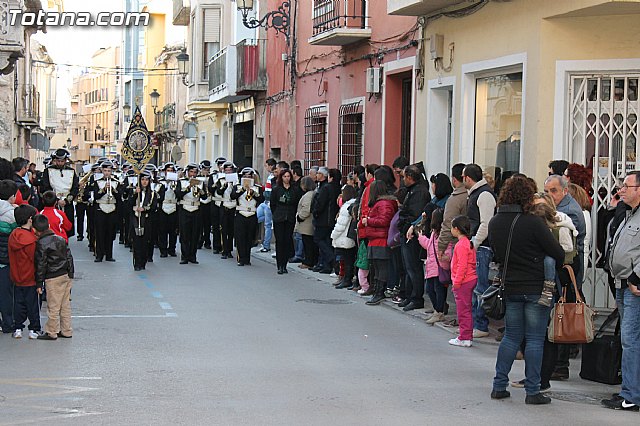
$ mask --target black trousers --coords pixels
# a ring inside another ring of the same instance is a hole
[[[349,249],[337,248],[335,249],[335,253],[336,257],[340,256],[343,262],[344,268],[344,281],[348,282],[352,282],[353,280],[355,268],[355,262],[357,254],[358,248],[354,247]]]
[[[168,214],[163,211],[158,213],[158,244],[161,254],[175,253],[176,251],[178,220],[178,211]]]
[[[318,258],[318,248],[315,243],[312,235],[304,235],[303,233],[302,237],[304,250],[304,259],[302,263],[307,266],[312,268],[316,265]]]
[[[133,228],[138,225],[132,225],[131,233],[132,237],[133,259],[133,263],[134,267],[140,267],[144,268],[146,265],[148,257],[148,247],[150,238],[147,234],[147,229],[145,225],[145,235],[137,236]]]
[[[215,201],[210,204],[210,217],[212,232],[212,246],[213,250],[218,252],[222,251],[222,245],[221,228],[222,216],[224,207],[215,205]]]
[[[75,215],[74,203],[72,201],[71,203],[67,202],[65,205],[64,209],[63,209],[67,217],[71,222],[72,226],[71,230],[67,232],[67,237],[71,237],[75,235],[75,226],[73,225],[74,221],[73,219]]]
[[[250,263],[250,252],[253,242],[258,224],[257,216],[256,214],[246,217],[238,212],[237,211],[235,219],[235,227],[234,234],[238,256],[237,257],[239,262],[246,264]]]
[[[206,246],[211,246],[211,207],[213,204],[213,202],[210,203],[206,204],[201,203],[200,206],[201,223],[202,231],[198,247]]]
[[[83,203],[78,203],[76,206],[76,225],[78,238],[83,238],[85,230],[85,217],[87,209],[87,204]],[[73,218],[69,218],[70,220]]]
[[[181,254],[182,260],[195,261],[196,259],[197,246],[201,230],[200,221],[200,215],[199,211],[189,212],[184,209],[181,209],[179,215],[180,236]]]
[[[131,225],[131,214],[125,211],[123,215],[122,224],[122,234],[121,239],[126,246],[131,246],[132,242],[132,236],[134,233],[133,229]]]
[[[86,209],[87,223],[87,235],[89,242],[89,247],[95,251],[95,225],[94,227],[95,221],[95,205],[88,205]]]
[[[41,331],[40,316],[40,308],[38,298],[37,288],[35,285],[26,287],[18,286],[14,286],[13,315],[13,330],[20,329],[21,331],[24,327],[24,322],[29,318],[29,330],[36,331]]]
[[[153,262],[153,257],[154,252],[158,239],[158,228],[159,218],[157,212],[149,215],[145,224],[145,233],[147,236],[147,257],[148,261]]]
[[[274,222],[274,233],[276,240],[276,259],[278,268],[284,268],[287,266],[288,260],[293,249],[293,231],[295,224],[292,222],[284,221],[286,222]]]
[[[386,289],[386,285],[388,277],[389,259],[371,259],[369,265],[370,267],[369,272],[369,280],[370,284],[374,286],[375,294],[379,296],[383,296]]]
[[[234,233],[235,221],[235,208],[231,209],[223,207],[222,220],[221,226],[222,230],[222,250],[224,254],[230,255],[233,250]]]
[[[104,213],[98,206],[95,213],[95,239],[96,243],[95,248],[95,255],[97,259],[101,259],[105,257],[108,259],[113,258],[113,243],[115,239],[115,231],[118,224],[118,216],[115,211],[108,214]]]

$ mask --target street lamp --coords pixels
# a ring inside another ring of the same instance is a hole
[[[278,9],[267,13],[259,20],[254,17],[248,17],[249,11],[253,10],[254,6],[254,0],[237,0],[237,8],[241,13],[243,17],[243,22],[244,26],[251,29],[260,27],[264,27],[265,29],[272,28],[284,35],[288,45],[289,43],[289,32],[290,10],[290,1],[283,1]]]
[[[123,106],[123,113],[126,118],[125,117],[125,121],[129,121],[131,110],[131,106],[127,103],[126,102]]]
[[[176,56],[176,58],[178,62],[178,66],[179,74],[181,75],[183,84],[186,86],[188,86],[186,79],[188,72],[189,59],[189,55],[184,52],[182,52]]]
[[[157,92],[157,89],[153,89],[149,96],[151,97],[151,104],[155,115],[158,105],[158,100],[161,95]]]

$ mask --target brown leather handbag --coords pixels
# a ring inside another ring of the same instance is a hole
[[[578,344],[591,343],[594,338],[594,332],[593,319],[595,312],[583,300],[578,289],[574,272],[570,265],[565,265],[564,268],[568,271],[577,299],[576,303],[566,303],[567,288],[564,287],[562,296],[552,309],[551,314],[551,319],[548,329],[548,340],[553,343]]]

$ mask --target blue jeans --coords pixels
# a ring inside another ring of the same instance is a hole
[[[426,290],[435,312],[444,313],[446,301],[447,293],[447,288],[440,282],[438,277],[433,277],[431,278],[427,278],[425,281]]]
[[[294,232],[293,236],[294,242],[294,253],[295,251],[294,257],[298,260],[304,260],[304,247],[301,234],[297,232]]]
[[[640,405],[640,296],[636,296],[627,288],[623,289],[617,289],[616,299],[621,321],[620,326],[623,353],[622,354],[622,386],[620,396],[635,404]]]
[[[319,255],[318,266],[319,266],[326,270],[332,268],[333,261],[335,257],[333,248],[331,244],[331,240],[330,236],[332,229],[328,227],[315,227],[313,239],[317,246],[319,250]]]
[[[477,284],[474,291],[473,306],[474,328],[481,331],[488,331],[489,320],[487,318],[481,305],[480,296],[489,288],[489,266],[493,257],[493,251],[488,247],[481,246],[477,248],[476,259]]]
[[[540,392],[541,371],[544,342],[551,308],[538,304],[539,295],[508,295],[506,299],[505,332],[498,351],[496,363],[496,375],[493,382],[493,390],[500,391],[505,391],[509,383],[508,375],[511,369],[517,353],[524,339],[526,339],[525,356],[525,390],[527,395],[534,395]]]
[[[271,242],[273,233],[272,213],[269,206],[267,202],[263,202],[263,203],[259,205],[257,209],[258,223],[264,223],[264,228],[265,230],[264,235],[264,239],[262,243],[263,248],[270,249]]]

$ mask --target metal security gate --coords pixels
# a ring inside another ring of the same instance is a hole
[[[354,167],[362,163],[363,145],[363,114],[361,102],[358,102],[342,105],[339,110],[339,133],[338,162],[337,167],[344,176],[353,171]]]
[[[640,169],[638,138],[638,114],[640,110],[640,102],[638,98],[638,85],[640,74],[572,76],[569,91],[571,102],[570,110],[569,157],[572,162],[583,164],[593,170],[593,205],[591,214],[592,236],[590,243],[589,266],[585,273],[585,281],[583,287],[587,300],[592,306],[613,308],[616,304],[609,294],[607,274],[601,269],[594,267],[601,255],[604,247],[604,223],[598,223],[598,219],[607,208],[612,198],[614,189],[619,187],[628,171]]]
[[[327,153],[327,120],[328,112],[326,106],[312,107],[307,109],[305,115],[305,133],[304,156],[304,172],[307,173],[311,167],[316,166],[320,167],[327,165],[326,161]]]

